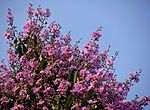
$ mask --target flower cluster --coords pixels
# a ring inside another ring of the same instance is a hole
[[[49,9],[43,10],[40,7],[36,9],[30,4],[28,11],[28,18],[23,28],[23,31],[18,33],[13,23],[14,19],[11,13],[11,10],[9,10],[8,15],[8,20],[9,26],[4,36],[9,42],[10,46],[8,50],[8,63],[7,67],[2,61],[0,64],[0,109],[9,110],[7,109],[14,110],[55,110],[106,110],[142,110],[144,106],[146,106],[150,100],[150,97],[145,96],[141,98],[136,98],[130,101],[126,99],[129,92],[134,82],[139,82],[139,75],[140,71],[130,73],[129,79],[124,82],[117,81],[113,65],[118,52],[113,56],[109,58],[109,49],[102,52],[99,51],[99,46],[98,42],[101,35],[101,27],[91,34],[92,39],[83,46],[85,48],[81,49],[78,47],[78,43],[74,46],[71,45],[71,36],[70,32],[66,35],[61,35],[60,30],[61,29],[60,25],[55,22],[48,24],[47,20],[51,13]]]

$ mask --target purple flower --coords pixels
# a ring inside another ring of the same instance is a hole
[[[112,58],[108,58],[106,63],[107,63],[108,66],[112,66],[113,64],[113,59]]]
[[[88,100],[89,105],[90,104],[94,104],[98,102],[95,100],[94,102],[91,98],[90,100]]]
[[[81,93],[86,90],[86,86],[81,83],[83,82],[79,82],[79,81],[73,85],[73,89],[69,92],[72,92],[72,94],[77,94],[75,93],[79,94],[83,94]]]
[[[124,104],[128,102],[126,99],[118,101],[122,104]]]
[[[0,104],[3,104],[1,105],[8,103],[9,101],[7,97],[5,96],[0,99]]]
[[[91,110],[87,107],[85,106],[80,109],[82,110]]]
[[[139,81],[139,74],[135,72],[133,72],[129,74],[129,79],[134,81],[137,82]]]
[[[43,110],[47,110],[49,109],[45,106],[44,105]]]
[[[119,93],[123,93],[124,91],[122,87],[119,87],[118,90]]]
[[[49,9],[46,9],[45,13],[46,17],[49,17],[51,14]]]
[[[71,110],[73,109],[78,110],[80,106],[77,102],[76,104],[74,104],[71,108]]]
[[[25,105],[20,104],[16,105],[9,110],[16,110],[21,109],[19,110],[24,110],[24,106]]]
[[[38,105],[42,105],[45,101],[41,99],[40,99],[38,103],[36,104]]]
[[[19,92],[19,96],[23,98],[26,96],[27,91],[26,90],[22,90]]]
[[[5,32],[4,37],[5,39],[9,39],[12,35],[12,32]]]
[[[34,10],[32,6],[32,5],[31,3],[27,11],[30,16],[32,16],[34,12]]]
[[[14,18],[12,14],[10,9],[9,9],[7,17],[7,21],[11,23],[13,22]]]
[[[99,27],[96,31],[97,32],[93,32],[91,36],[92,39],[94,40],[98,40],[101,36],[100,31],[101,31]]]
[[[34,88],[32,89],[34,94],[38,94],[39,93],[41,88],[43,87],[41,85],[40,87]]]

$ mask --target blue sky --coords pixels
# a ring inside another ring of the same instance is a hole
[[[66,0],[62,1],[58,0],[40,0],[1,0],[0,3],[0,59],[7,59],[7,55],[6,52],[7,48],[6,41],[3,37],[4,32],[7,27],[6,17],[8,8],[11,8],[14,14],[15,18],[15,23],[18,27],[19,30],[22,30],[22,26],[27,18],[26,10],[31,2],[36,8],[39,5],[44,8],[48,8],[51,10],[52,14],[50,21],[55,21],[61,24],[62,28],[62,34],[64,34],[71,30],[73,42],[83,37],[80,46],[90,39],[89,36],[97,27],[102,26],[102,32],[103,36],[100,42],[101,51],[105,49],[111,44],[111,53],[114,53],[116,50],[120,52],[115,63],[116,72],[118,80],[123,81],[128,77],[128,73],[135,70],[142,69],[142,73],[140,77],[141,81],[134,86],[129,94],[129,99],[133,98],[137,94],[140,96],[146,95],[150,95],[150,85],[149,87],[150,79],[150,50],[149,46],[150,40],[150,0],[73,0]],[[150,110],[150,106],[146,106],[146,110]]]

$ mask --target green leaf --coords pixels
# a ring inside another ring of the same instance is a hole
[[[77,70],[73,70],[68,76],[68,81],[72,82],[71,83],[71,84],[76,83],[77,79],[78,81],[77,74],[78,76],[78,71]]]
[[[73,102],[73,96],[71,94],[67,97],[66,106],[67,107],[71,107],[71,106]]]
[[[77,72],[77,69],[74,73],[74,81],[73,79],[74,83],[76,83],[77,79],[78,70]]]
[[[19,45],[16,50],[16,53],[19,54],[19,58],[23,55],[22,50],[20,45]]]
[[[40,64],[37,71],[38,73],[45,68],[46,68],[46,63],[45,58],[40,55],[39,60],[40,60]]]
[[[40,62],[43,60],[42,55],[40,55],[39,60],[40,58]]]
[[[81,105],[85,105],[87,102],[89,98],[88,94],[81,102]]]
[[[13,102],[13,98],[9,98],[9,101]]]
[[[28,50],[26,46],[22,43],[21,42],[22,52],[25,53],[28,51]]]
[[[90,90],[88,93],[81,102],[82,105],[85,105],[89,99],[93,96],[94,96],[94,94],[93,90]]]

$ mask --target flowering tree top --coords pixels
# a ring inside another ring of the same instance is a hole
[[[23,31],[19,32],[13,22],[14,18],[10,9],[8,11],[7,21],[8,23],[8,27],[4,35],[5,38],[9,40],[8,59],[8,67],[2,61],[0,64],[0,109],[9,110],[7,109],[14,110],[52,110],[111,110],[142,110],[144,106],[146,106],[150,100],[150,97],[145,96],[141,98],[137,97],[130,101],[126,99],[131,87],[132,87],[134,82],[138,82],[139,80],[140,71],[130,73],[129,78],[124,82],[118,82],[114,73],[114,61],[117,55],[117,51],[114,56],[109,57],[109,49],[101,52],[99,50],[99,46],[98,42],[101,37],[101,27],[91,34],[91,40],[83,45],[84,49],[80,49],[78,46],[79,40],[75,45],[71,45],[71,34],[61,35],[60,28],[61,30],[61,26],[55,22],[48,23],[48,18],[50,17],[51,13],[49,9],[44,10],[40,8],[34,9],[32,5],[31,3],[27,11],[29,17],[23,27]]]

